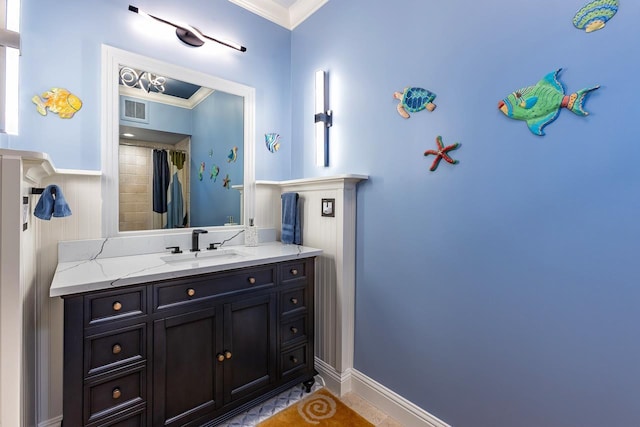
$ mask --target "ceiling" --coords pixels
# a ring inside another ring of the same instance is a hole
[[[288,29],[292,30],[325,4],[329,0],[228,0],[233,3]]]

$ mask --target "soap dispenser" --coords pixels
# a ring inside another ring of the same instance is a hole
[[[248,226],[245,230],[245,246],[253,247],[258,245],[258,232],[257,228],[254,223],[254,219],[250,217]]]

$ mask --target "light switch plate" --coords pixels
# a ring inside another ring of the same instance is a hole
[[[335,217],[335,199],[322,199],[322,213],[321,211],[322,216],[327,217]]]

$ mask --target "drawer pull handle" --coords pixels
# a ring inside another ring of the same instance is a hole
[[[255,277],[249,277],[248,282],[249,280],[249,283],[253,285],[254,283],[255,285],[256,281]]]
[[[232,354],[229,350],[225,351],[224,356],[226,359],[230,359],[232,358]]]
[[[119,388],[115,388],[112,392],[112,398],[114,399],[118,399],[120,398],[122,394],[120,389]]]
[[[291,327],[290,330],[292,333],[293,334],[297,334],[298,332],[298,328],[294,327]]]
[[[291,356],[290,358],[291,362],[295,363],[294,364],[298,363],[298,358],[294,357],[296,356]]]
[[[298,270],[296,269],[291,269],[291,271],[290,271],[293,276],[296,276],[298,274]]]
[[[291,298],[290,300],[292,304],[297,305],[298,303],[298,299],[296,298]]]
[[[120,311],[122,309],[122,305],[119,301],[115,301],[117,302],[114,302],[112,307],[114,311]]]
[[[216,356],[216,358],[218,361],[219,362],[224,362],[225,358],[225,357],[222,353],[218,353]]]
[[[121,353],[122,349],[120,345],[119,344],[115,344],[112,348],[112,352],[115,356],[116,355],[120,353]]]
[[[187,291],[187,295],[190,297],[193,297],[196,293],[196,292],[193,288],[189,288]]]

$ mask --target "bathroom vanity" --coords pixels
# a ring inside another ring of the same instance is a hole
[[[299,383],[312,387],[314,374],[314,261],[320,250],[275,243],[229,251],[176,254],[151,254],[112,258],[102,258],[60,263],[49,294],[64,297],[64,373],[63,426],[213,426]]]

